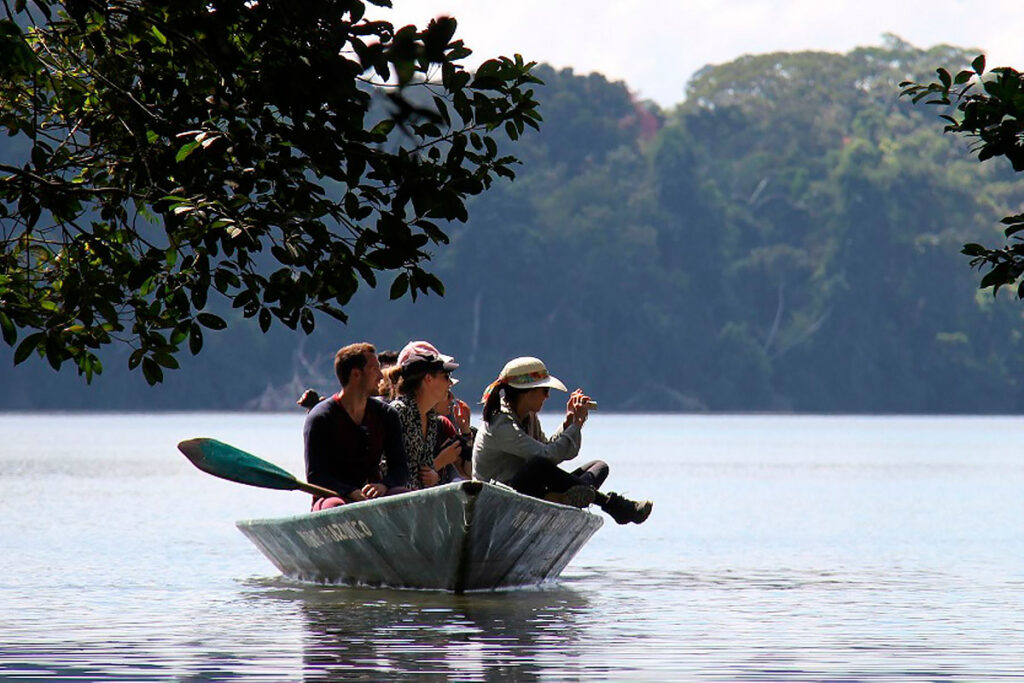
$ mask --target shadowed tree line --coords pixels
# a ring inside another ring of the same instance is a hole
[[[385,349],[424,337],[461,361],[459,394],[472,401],[510,356],[539,355],[570,386],[583,385],[606,409],[680,411],[1014,412],[1024,407],[1021,305],[979,287],[960,250],[964,243],[1000,238],[998,216],[1020,213],[1024,195],[1009,166],[980,165],[967,154],[967,144],[944,136],[932,110],[899,98],[899,82],[925,80],[937,64],[969,65],[975,53],[947,46],[921,50],[890,36],[882,44],[841,54],[809,52],[749,56],[701,70],[690,80],[684,102],[668,112],[632,98],[625,84],[541,66],[532,72],[546,83],[535,91],[545,123],[507,148],[523,161],[514,183],[498,183],[468,202],[469,221],[446,228],[452,243],[432,250],[431,270],[444,282],[446,295],[388,302],[388,288],[357,291],[347,304],[348,325],[321,323],[310,338],[275,328],[265,335],[228,306],[216,312],[231,323],[226,331],[208,334],[203,355],[185,360],[156,391],[122,371],[127,351],[112,351],[103,375],[86,391],[78,377],[56,375],[42,363],[0,367],[3,407],[150,408],[286,407],[303,384],[333,391],[330,356],[340,344],[366,339]]]

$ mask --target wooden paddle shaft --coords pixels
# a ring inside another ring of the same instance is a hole
[[[296,480],[296,488],[314,495],[324,497],[340,497],[340,494],[334,491],[309,483]]]

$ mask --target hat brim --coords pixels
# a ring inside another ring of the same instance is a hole
[[[438,359],[443,363],[442,370],[450,372],[455,370],[460,366],[451,355],[439,354]]]
[[[449,360],[436,359],[434,360],[419,360],[419,359],[405,365],[401,365],[403,376],[408,377],[424,373],[451,372],[459,367],[459,363]]]
[[[551,388],[566,392],[567,388],[559,379],[551,375],[543,379],[528,383],[522,382],[509,382],[508,386],[518,389]]]

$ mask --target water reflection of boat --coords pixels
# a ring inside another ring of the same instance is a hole
[[[259,598],[280,597],[299,605],[305,622],[303,637],[303,680],[310,683],[345,680],[459,680],[498,681],[580,680],[594,661],[582,655],[590,645],[586,640],[587,626],[602,621],[592,617],[585,593],[560,585],[518,592],[511,598],[505,593],[477,592],[461,595],[425,592],[348,589],[344,591],[287,589],[258,591]]]
[[[444,590],[458,592],[535,585],[555,579],[603,522],[601,518],[584,511],[519,494],[509,489],[480,482],[460,482],[396,496],[342,506],[325,511],[277,519],[240,521],[238,526],[286,577],[309,581]]]

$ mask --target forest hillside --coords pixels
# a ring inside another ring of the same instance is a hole
[[[200,357],[181,356],[182,368],[154,389],[126,369],[127,350],[104,357],[105,371],[89,386],[68,367],[59,376],[38,358],[12,367],[12,348],[0,347],[0,409],[289,409],[303,386],[335,391],[330,359],[339,345],[364,340],[395,350],[411,339],[428,339],[460,361],[458,394],[473,402],[507,359],[517,355],[539,355],[570,387],[584,386],[607,410],[992,413],[1024,410],[1024,303],[977,289],[978,275],[959,252],[965,241],[999,241],[999,217],[1024,209],[1024,185],[999,163],[977,164],[962,141],[944,135],[935,110],[897,99],[900,80],[928,78],[935,66],[968,64],[975,55],[949,46],[921,50],[890,36],[881,44],[841,54],[810,52],[748,56],[695,73],[682,103],[670,111],[633,99],[626,84],[543,66],[536,72],[547,84],[538,90],[544,124],[509,150],[524,160],[513,183],[502,182],[470,204],[470,222],[451,226],[452,244],[433,255],[433,271],[444,281],[447,296],[388,302],[388,282],[354,297],[348,326],[323,318],[311,337],[276,329],[266,335],[224,303],[217,313],[240,318],[223,333],[210,333]]]

